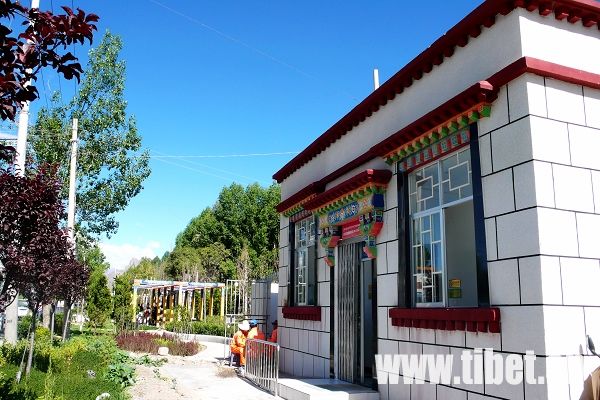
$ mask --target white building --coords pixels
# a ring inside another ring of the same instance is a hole
[[[518,1],[488,0],[382,85],[274,175],[282,190],[279,294],[280,370],[295,377],[334,378],[376,388],[381,399],[579,399],[585,378],[600,362],[586,348],[586,334],[600,342],[600,156],[600,2],[590,0]],[[464,349],[492,348],[504,357],[514,354],[522,359],[527,350],[536,352],[535,375],[545,377],[545,384],[494,384],[490,381],[468,384],[377,384],[373,354],[454,354],[458,360]]]

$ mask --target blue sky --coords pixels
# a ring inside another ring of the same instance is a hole
[[[126,94],[130,113],[135,115],[144,145],[154,155],[194,156],[292,152],[301,150],[372,91],[372,69],[378,67],[382,83],[480,3],[474,0],[413,2],[403,1],[225,1],[143,0],[121,1],[74,0],[74,5],[101,17],[96,43],[106,29],[123,37],[125,47],[121,57],[127,61]],[[143,190],[118,217],[120,228],[116,235],[102,240],[102,246],[113,268],[121,268],[133,257],[159,255],[172,248],[176,235],[204,208],[213,204],[221,188],[234,182],[270,184],[272,174],[292,158],[292,154],[257,157],[151,159],[152,173]],[[41,0],[41,8],[69,4],[71,0]],[[46,87],[57,88],[58,78],[46,75]],[[73,83],[62,80],[61,87],[73,87]],[[82,56],[86,49],[79,47],[76,54]]]

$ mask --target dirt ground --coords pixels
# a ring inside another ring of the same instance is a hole
[[[221,367],[216,364],[224,356],[224,345],[216,343],[202,343],[206,348],[195,356],[189,357],[167,356],[168,362],[159,367],[144,366],[140,365],[136,368],[137,382],[129,391],[133,400],[168,400],[172,399],[191,400],[228,400],[234,398],[238,400],[260,400],[275,399],[273,396],[261,390],[237,376],[233,370],[227,367]]]

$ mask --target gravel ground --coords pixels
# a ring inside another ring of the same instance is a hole
[[[261,390],[244,380],[239,378],[231,368],[218,366],[216,362],[223,358],[224,345],[216,343],[202,343],[206,348],[195,356],[189,357],[167,356],[168,362],[160,367],[137,366],[137,383],[129,390],[133,400],[168,400],[173,399],[192,400],[228,400],[232,399],[241,400],[266,400],[275,399],[273,396]]]

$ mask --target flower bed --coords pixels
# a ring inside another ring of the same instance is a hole
[[[117,345],[120,349],[135,352],[141,352],[145,353],[158,354],[158,347],[169,347],[169,355],[184,356],[188,356],[197,354],[199,350],[198,344],[194,342],[185,341],[178,338],[175,335],[167,333],[157,334],[143,331],[139,332],[128,332],[124,331],[116,336]]]

